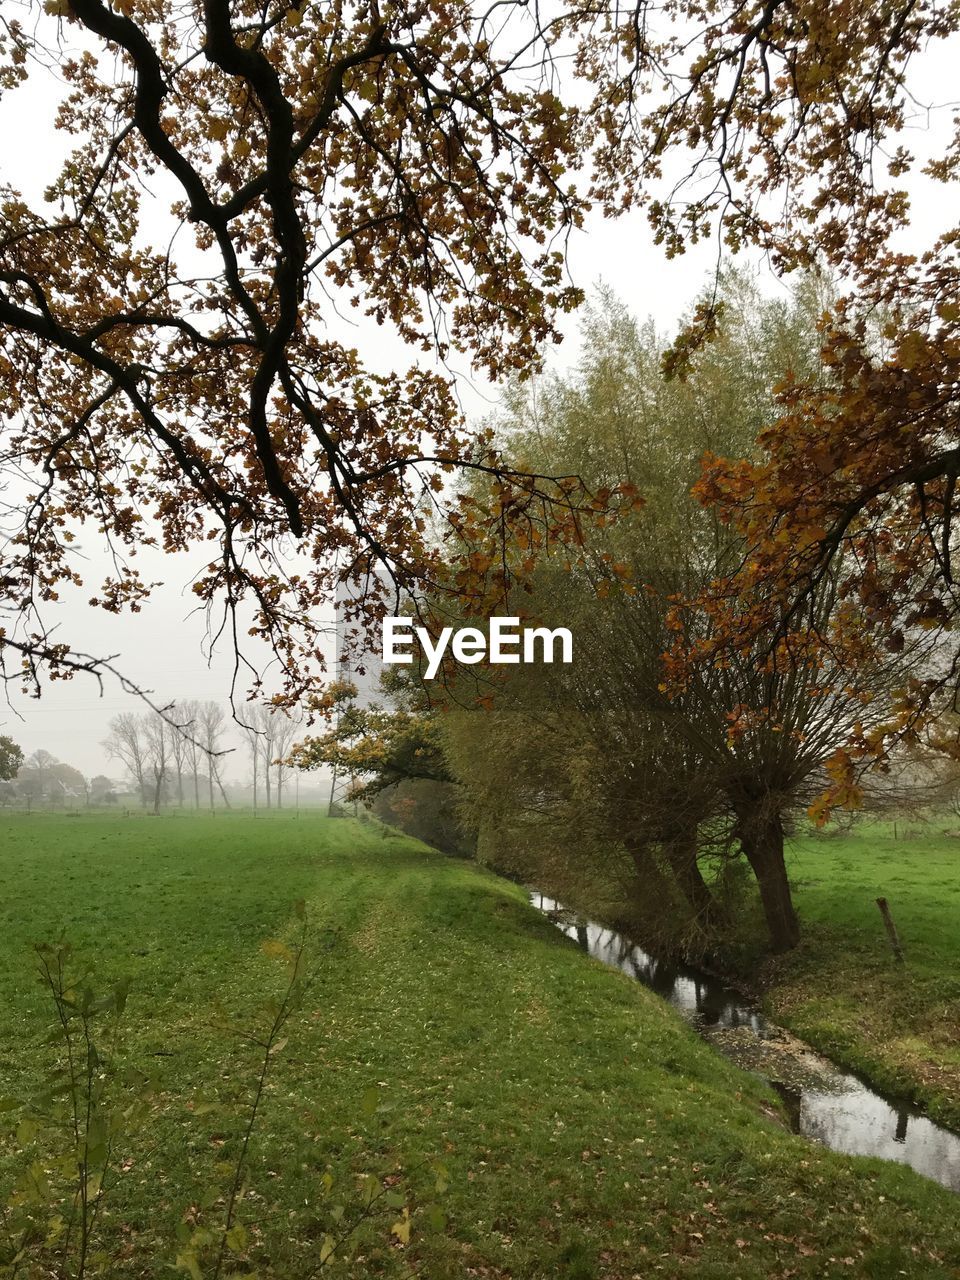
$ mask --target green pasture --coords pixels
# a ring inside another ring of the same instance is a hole
[[[716,1055],[652,994],[587,958],[527,905],[522,891],[477,868],[353,820],[239,814],[211,817],[37,816],[5,817],[0,828],[0,1099],[0,1205],[21,1198],[0,1220],[0,1257],[20,1279],[53,1275],[64,1203],[33,1207],[41,1254],[10,1267],[12,1223],[22,1224],[25,1170],[42,1183],[54,1136],[25,1122],[57,1050],[47,1039],[54,1010],[36,978],[35,943],[68,936],[95,989],[123,976],[131,980],[118,1054],[126,1068],[155,1076],[155,1091],[142,1127],[118,1140],[91,1256],[96,1275],[154,1278],[213,1273],[205,1238],[216,1239],[263,1057],[259,1030],[288,977],[279,942],[294,948],[301,928],[297,900],[306,904],[305,992],[270,1060],[224,1275],[301,1280],[317,1275],[629,1280],[651,1275],[716,1280],[843,1276],[932,1278],[960,1274],[960,1217],[955,1196],[899,1166],[835,1156],[788,1134],[769,1090]],[[802,907],[823,938],[862,930],[862,972],[890,981],[883,944],[852,891],[830,909],[831,882],[873,893],[872,881],[839,841],[796,852]],[[895,860],[878,862],[910,956],[910,983],[934,984],[939,962],[928,906],[912,909]],[[929,893],[944,925],[956,900],[946,851],[930,860]]]
[[[791,845],[789,867],[805,936],[799,951],[780,960],[768,976],[772,983],[766,1000],[776,1016],[834,1057],[862,1071],[883,1086],[926,1103],[933,1115],[960,1128],[960,832],[944,821],[922,824],[864,823],[839,836],[799,838]],[[906,958],[903,964],[896,962],[875,899],[887,898]]]

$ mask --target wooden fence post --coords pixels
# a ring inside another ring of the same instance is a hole
[[[886,898],[880,897],[875,900],[881,913],[891,948],[898,963],[904,963],[904,955],[897,931]]]

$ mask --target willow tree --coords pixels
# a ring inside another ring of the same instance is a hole
[[[699,862],[718,848],[741,850],[755,878],[772,945],[782,951],[800,940],[783,851],[788,820],[813,802],[839,743],[882,716],[882,697],[928,654],[918,643],[878,661],[870,655],[871,618],[840,595],[837,576],[827,577],[815,596],[815,622],[822,628],[841,611],[864,638],[863,659],[853,673],[821,651],[808,627],[791,627],[781,648],[758,638],[715,661],[688,661],[724,624],[702,601],[711,584],[733,572],[745,553],[740,534],[690,493],[704,448],[748,453],[772,406],[770,387],[783,369],[811,379],[831,376],[821,364],[816,324],[825,294],[815,280],[804,281],[793,300],[771,303],[746,279],[731,275],[719,295],[730,318],[686,381],[664,381],[659,370],[666,343],[649,327],[639,328],[609,296],[588,316],[583,359],[577,372],[520,390],[504,428],[515,463],[536,470],[546,458],[583,476],[588,486],[635,486],[647,499],[637,515],[584,531],[580,546],[547,545],[531,527],[523,555],[533,562],[531,594],[515,592],[513,608],[549,625],[569,625],[577,641],[573,666],[493,668],[488,674],[497,720],[487,732],[477,712],[454,716],[470,749],[457,750],[461,782],[469,790],[471,757],[482,753],[487,806],[543,810],[551,796],[555,821],[566,825],[568,856],[575,860],[581,845],[568,835],[604,821],[608,838],[623,844],[636,864],[642,893],[663,902],[663,877],[678,888],[690,916],[708,929],[720,915]],[[566,751],[574,777],[578,761],[597,759],[591,797],[546,782],[564,776],[552,759]],[[504,746],[510,708],[516,713],[517,742]],[[520,741],[532,757],[523,769],[517,760]]]

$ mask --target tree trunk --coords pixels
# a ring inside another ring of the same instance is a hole
[[[761,811],[752,810],[740,813],[739,834],[742,847],[757,880],[766,922],[774,952],[784,952],[798,945],[800,938],[799,922],[793,904],[785,863],[783,830],[779,811]]]
[[[673,897],[669,883],[645,841],[629,836],[624,839],[624,844],[634,864],[639,879],[644,888],[644,899],[640,904],[641,908],[645,906],[649,907],[650,902],[670,902]]]
[[[708,926],[716,921],[719,914],[719,908],[704,879],[698,863],[697,829],[694,825],[693,830],[685,830],[664,842],[664,852],[680,889],[693,912],[698,925]]]
[[[195,809],[199,811],[200,805],[199,772],[198,768],[194,767],[193,770],[194,795],[195,799]]]
[[[216,775],[216,781],[224,806],[228,811],[231,807],[231,805],[218,770],[217,768]]]

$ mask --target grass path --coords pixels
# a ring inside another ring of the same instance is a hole
[[[900,1167],[834,1156],[790,1136],[776,1123],[768,1091],[702,1045],[662,1003],[631,981],[587,959],[526,904],[521,891],[479,870],[345,820],[229,817],[3,819],[0,839],[0,1096],[24,1097],[37,1074],[48,1014],[30,970],[30,945],[65,930],[104,975],[133,977],[126,1053],[160,1071],[161,1107],[135,1145],[104,1220],[104,1275],[171,1278],[180,1243],[198,1221],[215,1224],[257,1058],[248,1045],[213,1028],[222,1009],[251,1024],[262,1001],[279,986],[277,966],[259,950],[266,937],[291,937],[295,899],[307,900],[313,985],[274,1062],[240,1215],[248,1237],[232,1258],[233,1273],[268,1280],[303,1280],[316,1273],[323,1241],[359,1209],[366,1186],[389,1191],[391,1202],[359,1230],[355,1255],[330,1266],[331,1275],[607,1280],[657,1276],[720,1280],[861,1276],[884,1280],[960,1276],[960,1217],[956,1197]],[[31,1152],[6,1135],[0,1155],[0,1202]]]

